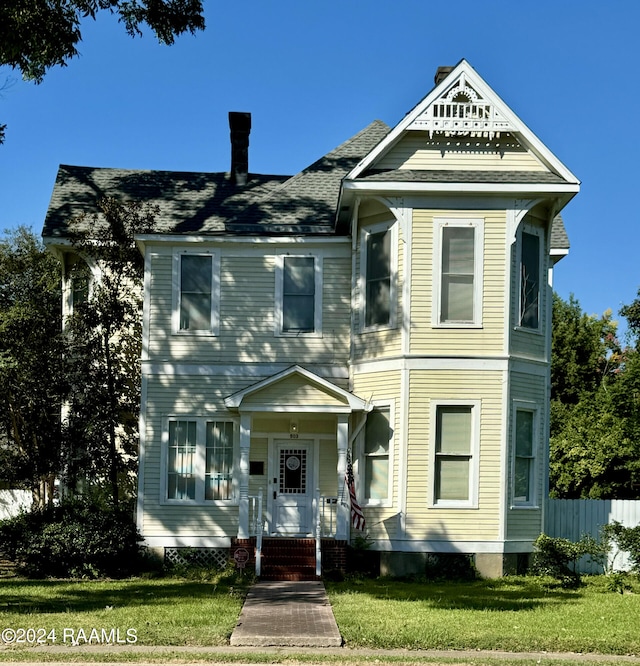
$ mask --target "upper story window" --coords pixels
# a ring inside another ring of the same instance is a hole
[[[298,256],[282,255],[277,258],[276,297],[276,334],[285,335],[296,335],[320,333],[321,329],[322,296],[322,284],[321,261],[317,256]]]
[[[93,277],[92,272],[89,266],[83,259],[78,256],[70,256],[66,258],[65,277],[65,289],[64,310],[65,316],[72,314],[77,306],[87,302],[91,295],[93,284]]]
[[[431,506],[472,507],[477,506],[480,408],[479,401],[455,402],[434,402],[432,406],[433,453],[431,458],[432,463]]]
[[[170,418],[165,428],[163,438],[164,445],[163,464],[163,501],[177,501],[195,503],[201,503],[205,501],[229,501],[234,499],[233,476],[234,458],[235,424],[231,421],[188,418]]]
[[[514,438],[514,449],[512,479],[513,506],[534,506],[536,501],[535,494],[535,475],[537,416],[536,410],[526,406],[516,406],[515,411]]]
[[[363,230],[361,238],[361,325],[363,329],[371,329],[389,327],[393,327],[395,322],[396,227],[392,222],[372,227]]]
[[[527,231],[522,230],[520,243],[519,278],[519,313],[518,326],[532,330],[539,330],[540,326],[541,253],[541,236],[533,230]]]
[[[219,294],[218,255],[213,252],[202,253],[186,252],[174,252],[174,287],[173,332],[200,335],[216,335],[218,331],[218,306]]]
[[[391,414],[391,407],[378,405],[368,414],[364,434],[364,443],[363,458],[364,470],[363,479],[364,501],[368,504],[388,504],[391,499],[391,475],[393,431],[390,424]]]
[[[481,326],[482,322],[483,245],[483,233],[484,221],[480,219],[449,219],[442,218],[434,220],[434,283],[435,289],[434,326]]]

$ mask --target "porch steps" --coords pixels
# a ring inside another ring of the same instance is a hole
[[[317,580],[316,571],[316,545],[314,539],[302,538],[264,538],[262,544],[261,579],[275,581],[300,581]]]

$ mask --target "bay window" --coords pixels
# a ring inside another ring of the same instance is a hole
[[[479,443],[479,418],[480,406],[478,401],[463,402],[452,401],[450,402],[433,402],[432,407],[432,443],[431,502],[432,506],[449,506],[472,507],[477,505],[477,499]]]
[[[458,219],[436,218],[434,222],[434,283],[435,287],[434,326],[480,326],[482,322],[483,241],[483,219]]]

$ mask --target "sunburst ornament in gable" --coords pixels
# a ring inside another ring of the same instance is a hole
[[[434,133],[443,133],[448,136],[472,136],[492,138],[502,132],[507,132],[515,129],[512,124],[500,111],[492,101],[484,99],[466,80],[462,74],[452,86],[418,115],[407,128],[411,130],[427,130],[431,139]]]

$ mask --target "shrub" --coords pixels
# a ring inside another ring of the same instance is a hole
[[[532,568],[535,573],[550,576],[557,579],[564,587],[578,587],[581,583],[581,577],[577,570],[578,561],[584,556],[588,556],[593,560],[601,563],[606,555],[606,550],[603,545],[589,535],[583,535],[579,541],[575,542],[568,539],[557,537],[550,537],[542,533],[533,544],[535,549]]]
[[[93,503],[73,501],[19,515],[0,523],[0,549],[6,557],[16,563],[21,571],[28,576],[65,578],[72,577],[92,578],[103,577],[123,577],[139,572],[143,559],[140,544],[141,538],[132,519],[131,511],[123,509],[117,510]]]

